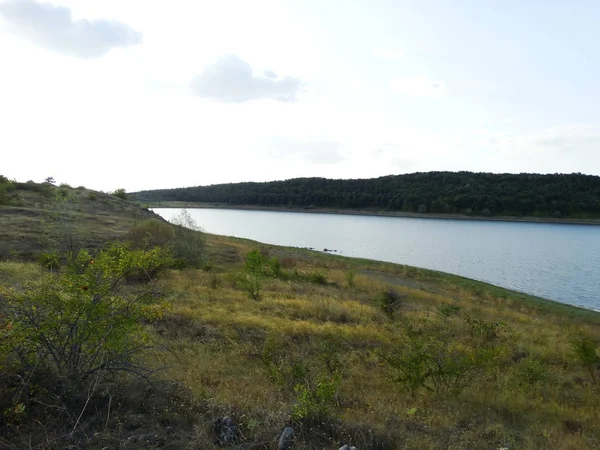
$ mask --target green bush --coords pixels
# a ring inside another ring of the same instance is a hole
[[[162,309],[153,303],[155,295],[151,285],[146,283],[132,284],[132,280],[150,281],[161,269],[169,264],[169,256],[159,249],[146,250],[131,250],[119,243],[93,256],[86,251],[81,251],[67,262],[62,272],[46,276],[42,283],[6,290],[3,294],[5,300],[0,316],[4,322],[5,335],[0,344],[0,356],[15,365],[25,381],[30,371],[43,368],[68,383],[77,383],[91,377],[102,379],[111,374],[123,372],[145,375],[149,372],[140,358],[151,343],[144,324],[158,316]]]
[[[322,424],[331,418],[334,407],[337,405],[337,397],[339,389],[340,377],[337,375],[333,376],[320,376],[316,383],[297,384],[295,388],[296,398],[292,410],[292,417],[293,419],[306,425],[311,425]]]
[[[325,274],[322,272],[318,271],[316,272],[312,272],[310,275],[310,282],[317,284],[324,285],[328,284],[327,278]]]
[[[46,252],[39,253],[38,259],[39,263],[45,268],[51,271],[57,270],[61,264],[61,257],[59,253],[55,251],[50,251]]]
[[[190,266],[193,267],[200,267],[203,265],[206,241],[204,233],[200,229],[188,213],[184,211],[179,216],[175,218],[172,224],[156,220],[148,220],[138,224],[131,228],[126,236],[126,240],[132,244],[134,248],[141,249],[148,249],[157,246],[166,248],[171,251],[177,266],[182,267]]]
[[[448,323],[432,319],[424,320],[416,324],[404,323],[403,338],[390,353],[384,355],[384,359],[393,370],[395,381],[407,388],[414,397],[422,388],[440,394],[458,394],[486,376],[501,360],[506,351],[506,344],[510,331],[502,324],[490,323],[464,315],[459,324],[455,327]]]
[[[127,200],[128,196],[128,195],[125,190],[126,189],[120,188],[121,189],[117,189],[110,194],[112,195],[123,200]]]
[[[598,354],[598,345],[595,340],[587,336],[581,336],[571,340],[571,346],[575,354],[588,373],[592,381],[597,382],[598,381],[598,375],[597,368],[600,363],[600,357]]]
[[[402,306],[404,298],[402,295],[392,288],[391,287],[379,293],[375,299],[375,303],[387,317],[391,320],[393,320],[396,312]]]
[[[356,272],[353,270],[347,270],[345,274],[347,284],[348,288],[353,289],[357,286],[355,280],[356,276]]]

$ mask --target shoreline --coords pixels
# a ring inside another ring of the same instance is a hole
[[[244,210],[299,213],[353,215],[380,217],[417,218],[424,219],[481,221],[502,222],[538,223],[559,224],[586,225],[600,225],[600,219],[579,219],[538,217],[484,216],[472,216],[461,214],[419,213],[386,211],[382,210],[367,210],[324,208],[294,208],[274,207],[251,205],[236,205],[213,203],[167,202],[153,202],[147,204],[149,209],[156,208],[217,209]]]

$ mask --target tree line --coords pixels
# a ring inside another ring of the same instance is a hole
[[[589,218],[600,217],[600,177],[580,174],[503,174],[460,172],[430,172],[401,175],[393,175],[370,179],[346,179],[300,178],[282,181],[233,183],[181,188],[142,191],[132,194],[132,199],[145,202],[175,201],[296,208],[335,208],[384,210],[423,213],[468,214],[486,216],[524,216]]]

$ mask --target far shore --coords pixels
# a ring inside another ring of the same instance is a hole
[[[329,214],[373,216],[413,218],[457,220],[467,220],[490,221],[544,223],[588,225],[600,225],[600,219],[553,218],[547,217],[534,217],[530,216],[522,217],[500,216],[482,216],[459,214],[419,213],[387,211],[382,210],[356,209],[310,208],[292,207],[294,208],[261,206],[253,205],[234,205],[219,203],[208,203],[180,202],[175,201],[171,202],[149,202],[145,204],[150,208],[176,208],[199,209],[218,209],[247,210],[300,213]]]

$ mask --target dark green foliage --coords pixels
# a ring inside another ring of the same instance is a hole
[[[390,287],[379,293],[375,299],[375,303],[390,320],[393,320],[395,314],[398,309],[402,306],[403,300],[403,296],[394,289]]]
[[[14,188],[13,183],[9,181],[6,177],[0,175],[0,205],[6,205],[11,203],[11,199],[9,195],[10,191]]]
[[[326,276],[323,272],[317,271],[311,273],[309,279],[311,283],[324,285],[328,284],[327,278]]]
[[[579,360],[585,368],[593,381],[598,381],[598,375],[599,377],[598,369],[600,366],[600,357],[598,354],[598,345],[596,341],[586,336],[582,336],[571,341],[571,345],[575,353]]]
[[[429,213],[459,213],[486,216],[593,217],[600,217],[600,177],[577,174],[501,174],[458,172],[431,172],[392,176],[387,176],[374,179],[332,180],[320,178],[306,178],[260,183],[240,183],[162,190],[144,191],[133,194],[134,199],[141,201],[178,201],[285,207],[320,208],[366,208],[382,210]]]
[[[128,195],[125,190],[126,189],[121,188],[116,190],[111,193],[112,195],[123,200],[127,200],[128,199]]]
[[[440,307],[440,314],[443,316],[448,317],[459,314],[461,310],[461,307],[456,305],[449,305],[445,304]]]

